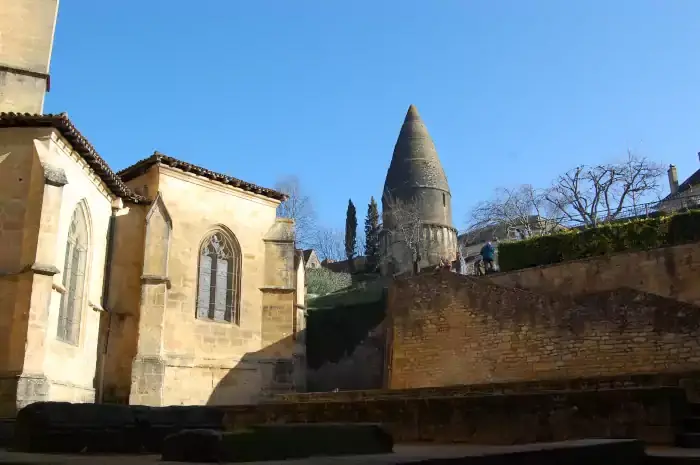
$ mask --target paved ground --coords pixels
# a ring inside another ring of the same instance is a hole
[[[534,450],[545,448],[577,446],[589,444],[598,444],[608,442],[607,440],[582,440],[563,443],[535,444],[519,446],[484,446],[462,445],[396,445],[394,454],[389,454],[369,456],[321,457],[307,459],[254,463],[272,465],[330,465],[334,464],[377,465],[393,465],[391,464],[417,462],[431,458],[447,458],[470,457],[517,451]],[[28,464],[43,465],[86,464],[121,465],[142,465],[176,463],[174,462],[160,462],[160,455],[144,456],[101,456],[81,455],[77,456],[33,454],[17,453],[0,450],[0,464],[13,465]],[[694,457],[700,458],[700,450],[667,448],[663,449],[649,449],[649,453],[657,456]]]

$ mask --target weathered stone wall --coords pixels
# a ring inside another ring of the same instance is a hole
[[[114,253],[112,258],[109,287],[109,298],[107,306],[108,313],[101,314],[100,331],[100,349],[103,354],[103,371],[102,400],[111,403],[128,403],[131,386],[132,363],[136,355],[138,340],[139,311],[141,300],[141,280],[144,257],[145,233],[145,219],[149,206],[129,204],[118,213],[115,222]]]
[[[293,237],[267,239],[276,226],[276,201],[164,166],[154,166],[142,177],[133,180],[128,184],[161,204],[162,213],[147,213],[143,277],[141,275],[139,316],[133,319],[138,334],[137,349],[132,336],[125,338],[133,345],[128,354],[134,353],[130,384],[130,402],[155,405],[255,403],[267,389],[266,380],[274,374],[274,363],[263,363],[270,358],[261,354],[267,346],[280,339],[285,340],[294,332],[295,306],[295,281]],[[241,253],[239,318],[238,322],[222,323],[196,319],[196,308],[199,250],[203,240],[213,229],[220,229],[234,238]],[[126,386],[123,369],[119,371],[117,385]],[[156,234],[161,240],[149,240],[149,234]]]
[[[448,271],[395,280],[390,290],[389,307],[392,352],[389,370],[390,388],[407,388],[583,377],[615,374],[690,371],[700,369],[700,308],[694,305],[629,289],[604,292],[576,300],[555,294],[537,294],[523,290],[497,286],[484,280],[460,276]]]
[[[56,131],[48,129],[3,129],[1,135],[4,156],[2,174],[7,177],[0,187],[1,209],[8,213],[3,219],[1,243],[13,248],[1,253],[5,275],[1,286],[5,288],[9,319],[0,327],[6,347],[0,367],[4,381],[3,411],[11,414],[14,408],[36,400],[49,400],[83,402],[93,400],[96,371],[97,345],[106,241],[106,234],[113,199],[106,187],[89,169],[85,163]],[[84,214],[87,230],[87,253],[78,309],[79,323],[77,339],[69,344],[57,338],[60,301],[66,291],[62,282],[67,238],[72,216],[79,204]]]
[[[2,32],[0,52],[0,66],[7,68],[0,70],[0,112],[42,113],[44,98],[47,87],[47,78],[45,77],[48,73],[58,6],[58,0],[0,0],[0,28]]]
[[[326,392],[338,389],[342,391],[351,390],[360,390],[379,389],[383,388],[385,357],[385,350],[386,342],[384,325],[381,324],[370,332],[366,339],[359,344],[351,353],[335,363],[329,361],[317,368],[313,369],[309,367],[306,374],[308,392]]]
[[[29,268],[35,262],[39,225],[38,216],[41,210],[43,187],[43,171],[33,141],[38,134],[35,130],[18,131],[0,130],[0,309],[0,362],[0,417],[13,415],[16,410],[18,383],[24,365],[26,337],[29,321],[28,317],[34,277]]]
[[[609,256],[598,257],[492,275],[487,278],[496,284],[509,287],[517,287],[538,292],[548,292],[571,296],[626,287],[700,305],[700,287],[697,283],[700,275],[700,243],[683,245],[636,252],[622,253]]]
[[[90,402],[94,400],[97,359],[98,338],[107,242],[107,232],[112,211],[113,196],[102,182],[87,165],[55,131],[51,131],[51,139],[46,151],[40,151],[40,157],[44,165],[54,166],[64,170],[68,182],[63,188],[57,221],[55,258],[57,268],[62,272],[54,276],[53,287],[46,331],[47,341],[44,367],[46,375],[51,382],[50,401]],[[62,295],[65,291],[62,284],[66,243],[71,220],[79,202],[87,215],[88,238],[88,254],[82,312],[80,320],[80,334],[76,346],[56,339],[60,303]],[[42,229],[47,226],[42,221]]]
[[[454,227],[428,223],[422,226],[420,233],[420,253],[422,258],[418,265],[419,269],[439,265],[443,259],[447,259],[450,263],[455,260],[458,247],[457,233]],[[384,231],[380,236],[380,253],[383,257],[380,264],[382,275],[399,274],[411,272],[413,268],[413,253],[399,234],[394,234]]]
[[[502,445],[589,438],[638,438],[653,444],[672,445],[676,425],[683,407],[683,391],[678,388],[635,388],[569,391],[560,386],[556,391],[547,393],[524,389],[520,392],[502,395],[478,394],[452,389],[353,392],[328,394],[321,400],[316,394],[287,396],[287,401],[251,406],[224,407],[226,428],[232,431],[263,423],[372,422],[382,423],[392,434],[397,443],[425,442],[442,443],[467,443],[485,445]]]

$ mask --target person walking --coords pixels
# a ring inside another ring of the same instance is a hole
[[[494,262],[495,253],[495,249],[491,242],[487,241],[485,245],[482,248],[480,252],[484,265],[485,271],[486,273],[495,271]]]

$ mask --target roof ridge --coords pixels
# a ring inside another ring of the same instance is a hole
[[[137,162],[117,172],[117,175],[125,182],[135,178],[156,164],[162,164],[166,166],[204,177],[210,180],[242,189],[251,192],[281,201],[285,200],[289,197],[285,193],[244,181],[238,178],[211,170],[170,156],[158,151],[154,151],[152,155]]]
[[[156,163],[161,163],[171,167],[203,176],[211,180],[227,184],[271,198],[282,201],[286,200],[287,195],[276,190],[267,188],[226,175],[214,172],[205,168],[182,161],[156,151],[149,157],[138,162],[118,172],[114,172],[96,150],[71,121],[66,112],[55,114],[41,114],[0,112],[0,128],[25,127],[54,127],[72,145],[74,150],[80,155],[107,186],[114,195],[132,203],[141,204],[151,203],[149,199],[136,193],[124,183],[131,179],[128,175],[141,169],[146,169]]]
[[[450,193],[446,175],[433,140],[415,105],[411,104],[408,109],[397,139],[385,180],[384,192],[402,191],[427,188],[437,189]]]
[[[99,154],[94,147],[82,134],[73,123],[66,112],[55,114],[40,114],[5,112],[0,112],[0,128],[25,127],[51,127],[55,129],[70,143],[73,148],[107,186],[114,195],[132,203],[141,204],[151,203],[148,199],[136,193],[128,187]]]

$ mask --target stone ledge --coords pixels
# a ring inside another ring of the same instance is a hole
[[[166,276],[150,275],[142,275],[140,279],[143,284],[157,285],[158,284],[166,284],[166,286],[169,290],[171,287],[171,282],[170,278]]]
[[[320,392],[282,394],[274,395],[270,402],[340,402],[378,400],[398,398],[455,397],[494,395],[505,395],[523,393],[532,393],[592,391],[627,388],[647,388],[682,387],[687,391],[700,383],[700,371],[690,371],[664,374],[653,373],[588,378],[555,379],[536,381],[524,381],[452,386],[405,389]]]
[[[47,163],[43,164],[45,184],[56,187],[62,187],[69,183],[65,172],[62,168],[51,165]]]
[[[18,450],[28,452],[59,453],[156,453],[160,452],[164,437],[182,430],[191,428],[222,429],[223,412],[216,408],[200,406],[192,407],[154,407],[100,404],[76,404],[56,402],[36,402],[22,409],[18,414],[14,426],[15,433],[12,446]]]
[[[591,391],[572,391],[475,395],[458,397],[449,395],[432,397],[409,394],[394,397],[340,401],[290,402],[265,403],[254,406],[237,406],[223,407],[226,412],[226,429],[233,431],[264,423],[281,423],[337,421],[379,422],[386,426],[398,443],[425,442],[501,445],[581,439],[592,437],[609,438],[631,438],[645,440],[650,444],[669,445],[673,443],[675,429],[685,407],[685,395],[681,388],[622,388]]]

